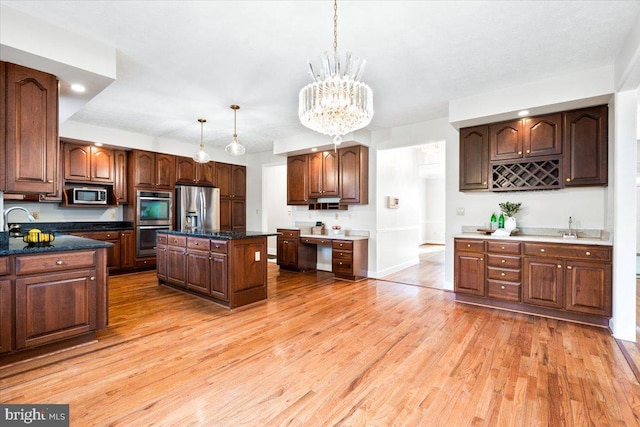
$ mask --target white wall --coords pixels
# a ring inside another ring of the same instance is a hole
[[[27,208],[36,218],[36,222],[95,222],[122,221],[122,206],[106,208],[61,208],[57,203],[41,202],[31,202],[6,200],[4,203],[6,209],[13,206],[21,206]],[[25,213],[21,211],[14,211],[10,214],[9,223],[20,222],[27,222],[28,219]]]
[[[281,164],[269,165],[263,165],[262,170],[263,175],[262,184],[262,230],[269,232],[276,232],[277,228],[289,226],[293,226],[292,219],[291,208],[287,206],[286,194],[287,178],[287,170],[286,161]],[[277,254],[277,240],[276,236],[268,237],[268,254]]]
[[[440,177],[424,178],[419,178],[419,185],[420,193],[419,197],[420,203],[420,238],[419,243],[440,244],[445,244],[445,202],[446,204],[445,180],[444,175]]]

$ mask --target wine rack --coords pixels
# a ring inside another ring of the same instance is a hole
[[[537,161],[529,161],[513,163],[491,163],[491,191],[510,191],[544,189],[558,189],[562,187],[561,166],[560,158],[555,158]]]

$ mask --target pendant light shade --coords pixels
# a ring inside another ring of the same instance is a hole
[[[237,129],[236,127],[237,123],[237,110],[241,108],[237,105],[231,105],[230,108],[234,110],[234,128],[233,141],[224,148],[226,152],[235,156],[239,156],[245,154],[246,150],[244,146],[243,146],[238,142]]]
[[[192,157],[195,162],[200,163],[208,163],[210,160],[210,156],[204,151],[203,134],[203,126],[206,121],[206,119],[201,118],[197,120],[199,121],[201,125],[201,140],[200,144],[199,149]]]

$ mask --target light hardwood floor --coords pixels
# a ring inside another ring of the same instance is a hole
[[[456,303],[451,292],[370,279],[354,283],[333,280],[329,273],[285,273],[269,263],[269,300],[233,311],[157,285],[153,273],[138,273],[110,278],[110,327],[101,334],[97,343],[0,369],[0,401],[4,403],[70,403],[71,426],[219,425],[223,426],[304,425],[384,426],[389,425],[426,426],[500,425],[511,426],[584,426],[588,425],[633,426],[640,421],[640,388],[610,333],[603,329]]]
[[[405,284],[442,289],[444,286],[444,253],[445,249],[444,245],[429,245],[425,244],[420,246],[419,253],[419,263],[415,265],[384,277],[381,280],[391,281]]]

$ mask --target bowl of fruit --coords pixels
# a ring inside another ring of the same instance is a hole
[[[27,234],[23,236],[23,241],[29,245],[27,246],[50,246],[55,238],[53,233],[45,232],[35,228],[30,230]]]

